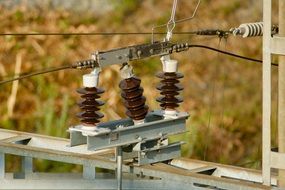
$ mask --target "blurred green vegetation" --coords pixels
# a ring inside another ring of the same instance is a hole
[[[185,89],[183,93],[184,101],[179,110],[189,112],[191,116],[187,122],[188,133],[172,137],[171,141],[179,139],[187,142],[183,147],[183,156],[199,159],[254,168],[260,168],[261,149],[261,69],[260,65],[239,60],[200,49],[192,49],[185,53],[173,55],[180,63],[179,69],[185,76],[182,82]],[[67,128],[79,122],[75,116],[79,109],[75,102],[80,98],[75,90],[81,86],[81,75],[89,71],[62,71],[56,73],[34,77],[20,81],[16,96],[11,93],[12,84],[0,86],[0,128],[32,132],[61,137],[67,137]],[[64,10],[30,10],[23,6],[7,9],[1,8],[0,23],[0,32],[76,32],[125,31],[130,32],[145,31],[150,32],[153,25],[167,22],[173,1],[157,1],[149,0],[143,1],[121,0],[114,2],[114,9],[102,15],[80,13],[80,16]],[[1,36],[0,41],[0,80],[5,79],[14,75],[16,56],[22,61],[21,72],[26,73],[48,67],[54,67],[79,60],[88,58],[91,52],[151,41],[151,36],[31,36],[23,37]],[[261,19],[261,0],[248,2],[216,0],[218,1],[203,1],[199,9],[196,18],[186,23],[177,25],[176,31],[188,31],[200,29],[218,28],[227,30],[240,24]],[[118,87],[120,79],[119,66],[115,65],[103,70],[100,79],[100,84],[106,91],[102,97],[106,104],[101,108],[105,115],[103,121],[118,119],[125,116],[125,109],[122,104]],[[196,42],[251,57],[261,58],[261,38],[241,39],[239,37],[224,39],[220,42],[218,38],[187,36],[173,36],[178,41]],[[141,77],[147,102],[151,109],[159,108],[155,100],[159,93],[154,89],[159,81],[154,74],[161,70],[159,57],[145,60],[131,63],[137,75]],[[81,171],[82,167],[41,160],[36,160],[36,168],[40,171]],[[276,78],[277,70],[273,68],[273,121],[273,145],[276,145]],[[194,6],[192,1],[180,1],[177,18],[186,18],[193,10]],[[9,164],[8,170],[14,170],[19,164],[19,158],[8,156]],[[15,105],[8,105],[8,99],[16,98]],[[7,114],[12,108],[12,114]],[[162,35],[155,38],[162,39]]]

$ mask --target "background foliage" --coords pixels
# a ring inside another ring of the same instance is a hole
[[[240,60],[230,57],[200,49],[192,49],[187,52],[172,56],[180,62],[179,70],[186,75],[182,82],[185,88],[183,93],[184,101],[179,110],[188,111],[191,116],[187,123],[188,133],[171,138],[180,139],[188,143],[183,147],[183,156],[228,164],[241,165],[247,167],[260,168],[261,148],[261,65]],[[102,12],[67,10],[63,8],[55,8],[46,4],[31,8],[24,3],[8,8],[4,6],[0,7],[0,32],[109,32],[134,32],[138,31],[149,32],[153,25],[167,22],[172,4],[171,0],[164,1],[146,0],[142,1],[126,0],[108,1],[111,7]],[[80,98],[75,90],[81,86],[81,77],[86,71],[71,71],[67,70],[51,74],[43,75],[19,81],[18,87],[16,83],[0,86],[0,128],[32,132],[62,137],[68,137],[67,129],[78,122],[75,116],[79,111],[76,101]],[[91,52],[139,43],[149,42],[152,36],[127,36],[0,36],[0,79],[5,79],[15,75],[16,67],[21,72],[26,73],[44,68],[58,66],[78,60],[89,58]],[[195,19],[177,26],[175,31],[188,31],[200,29],[222,29],[227,30],[242,23],[262,20],[262,1],[245,1],[203,0]],[[227,39],[219,39],[215,37],[201,37],[186,35],[174,36],[174,40],[196,44],[202,44],[256,58],[261,58],[261,38],[243,39],[231,36]],[[119,72],[119,66],[115,65],[103,70],[100,80],[100,84],[106,91],[102,98],[106,103],[102,110],[105,115],[103,121],[118,119],[125,116],[118,86],[120,79]],[[147,102],[151,109],[159,108],[154,98],[158,96],[155,86],[160,81],[153,75],[162,69],[158,57],[146,60],[132,63],[136,74],[141,78]],[[75,171],[80,170],[80,166],[66,165],[38,160],[36,164],[37,171]],[[183,18],[188,16],[193,12],[195,1],[180,0],[176,18]],[[276,127],[276,78],[277,70],[273,67],[273,123]],[[17,157],[8,157],[10,171],[18,167]],[[158,40],[164,36],[156,36]]]

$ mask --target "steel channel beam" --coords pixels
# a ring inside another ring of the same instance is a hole
[[[32,147],[25,145],[19,145],[8,143],[0,142],[0,152],[2,152],[8,154],[31,157],[36,158],[49,160],[62,162],[67,163],[78,164],[82,165],[89,166],[99,167],[107,169],[113,169],[116,167],[114,163],[110,161],[99,156],[88,155],[70,152],[60,151],[59,150],[45,149],[36,147]]]
[[[207,162],[203,161],[184,158],[180,158],[176,159],[173,159],[170,163],[170,165],[177,167],[186,169],[192,172],[197,172],[202,171],[207,169],[216,168],[212,176],[218,177],[222,178],[222,177],[241,180],[254,182],[255,183],[262,183],[262,175],[261,171],[246,168],[242,168],[234,166],[229,165],[225,165],[217,163]],[[271,185],[276,186],[277,184],[277,180],[276,176],[272,176],[271,181]]]
[[[158,164],[136,167],[138,166],[123,165],[122,170],[124,172],[132,174],[144,174],[142,175],[157,177],[162,179],[163,183],[168,183],[168,181],[172,181],[176,183],[190,183],[194,185],[194,187],[196,183],[199,187],[199,184],[208,185],[212,187],[218,187],[226,189],[266,189],[265,186],[260,185],[248,182],[242,182],[237,180],[227,179],[216,177],[193,173],[184,169],[179,168],[171,166],[164,164],[158,163]],[[25,145],[3,142],[3,140],[0,144],[0,152],[4,153],[37,158],[49,160],[59,161],[67,163],[71,163],[103,168],[110,169],[116,169],[116,163],[103,158],[97,155],[91,155],[80,153],[68,152],[69,148],[68,147],[63,151],[51,149],[35,147]],[[56,142],[60,143],[64,142],[68,143],[65,139],[51,138]],[[46,139],[51,139],[48,137],[41,137],[44,143]],[[51,146],[51,148],[57,148],[52,146]],[[28,134],[32,136],[34,134]]]
[[[171,180],[179,181],[184,183],[201,184],[220,187],[226,189],[264,189],[264,186],[258,185],[252,183],[246,182],[240,182],[236,180],[227,179],[223,179],[215,177],[192,173],[185,170],[174,168],[164,164],[153,164],[155,165],[142,166],[140,167],[123,165],[122,170],[124,172],[136,174],[143,174],[147,176],[159,177],[166,181]],[[85,164],[98,167],[109,169],[116,169],[116,163],[100,158],[85,157],[85,155],[80,156],[70,152],[68,156],[59,151],[43,150],[26,150],[27,146],[23,145],[14,145],[13,143],[14,148],[9,147],[6,150],[0,142],[0,150],[10,154],[29,156],[50,160],[60,161],[70,163],[81,164]]]
[[[170,144],[170,145],[166,147],[162,147],[161,149],[157,149],[144,151],[139,151],[138,154],[138,165],[142,165],[160,162],[172,159],[177,158],[181,156],[181,143],[173,143],[175,144]]]
[[[133,171],[134,173],[138,173],[137,169],[139,169],[139,171],[143,171],[143,173],[147,176],[160,176],[163,180],[170,181],[172,180],[179,181],[184,184],[185,183],[190,183],[203,186],[208,186],[211,188],[236,190],[255,189],[271,189],[268,187],[263,185],[245,181],[236,180],[232,179],[222,178],[206,175],[193,173],[189,171],[179,169],[179,168],[160,163],[157,164],[144,166],[142,166],[139,168],[134,168]]]
[[[85,189],[99,189],[97,190],[108,189],[113,190],[117,189],[117,181],[114,179],[105,179],[89,180],[71,179],[55,180],[57,179],[49,180],[42,179],[40,180],[25,180],[20,179],[16,180],[5,180],[1,181],[0,189],[22,189],[20,190],[27,189]],[[170,190],[177,189],[178,186],[180,190],[199,189],[197,188],[192,188],[192,184],[184,184],[182,185],[174,181],[167,183],[161,180],[129,180],[127,179],[123,181],[123,185],[124,189],[152,190],[154,189],[163,190]]]
[[[126,145],[139,142],[155,139],[185,132],[186,128],[185,125],[186,119],[188,115],[187,116],[179,117],[175,119],[166,119],[150,122],[135,126],[131,126],[117,129],[113,130],[109,133],[95,136],[88,136],[87,139],[88,150],[97,150],[114,147]]]
[[[0,180],[1,185],[0,189],[64,189],[116,189],[117,182],[114,178],[112,179],[107,179],[113,176],[105,177],[105,175],[100,176],[95,180],[83,180],[80,175],[72,174],[63,174],[59,173],[55,174],[38,173],[34,173],[35,178],[24,179],[13,179],[11,174],[7,174],[6,180]],[[225,189],[220,182],[216,181],[208,186],[198,181],[193,181],[191,180],[184,182],[173,180],[167,180],[151,179],[145,178],[140,179],[134,178],[136,179],[128,178],[131,176],[124,176],[123,185],[124,189],[153,189],[155,186],[155,189],[182,189],[180,190],[188,189],[216,189],[220,188]],[[230,188],[225,188],[230,190],[235,189],[269,189],[268,187],[258,188],[256,187],[244,186],[242,182],[239,184],[232,184],[227,186]]]

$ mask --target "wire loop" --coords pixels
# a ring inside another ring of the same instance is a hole
[[[202,0],[198,0],[198,2],[191,17],[186,18],[182,19],[176,21],[175,18],[176,11],[177,5],[178,0],[174,0],[173,3],[172,11],[170,19],[166,24],[159,25],[157,26],[153,26],[152,29],[152,33],[151,42],[154,43],[154,30],[158,28],[165,27],[167,28],[167,33],[166,40],[169,41],[171,39],[173,31],[177,23],[181,23],[192,19],[196,16],[196,13],[200,5],[201,1]],[[167,38],[170,37],[169,39]]]

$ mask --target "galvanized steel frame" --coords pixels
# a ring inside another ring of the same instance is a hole
[[[278,36],[271,36],[272,18],[272,0],[263,0],[263,21],[264,25],[263,34],[263,65],[262,69],[263,75],[262,79],[263,87],[262,93],[264,98],[262,99],[263,103],[262,110],[263,114],[262,121],[262,166],[263,184],[269,186],[272,184],[271,181],[272,180],[271,173],[271,168],[280,169],[285,169],[285,154],[277,152],[271,150],[271,62],[272,54],[285,55],[285,38]]]
[[[0,129],[0,136],[0,170],[0,188],[25,189],[31,188],[31,184],[36,185],[32,188],[52,188],[56,189],[69,188],[80,188],[82,189],[91,188],[95,189],[106,188],[116,189],[116,179],[97,179],[98,174],[93,173],[94,169],[89,169],[85,171],[84,178],[80,175],[76,177],[63,177],[66,175],[52,174],[40,174],[32,171],[31,164],[32,158],[38,158],[82,165],[86,168],[93,168],[97,167],[115,170],[117,166],[115,162],[110,159],[110,154],[114,154],[114,149],[99,151],[90,151],[86,150],[82,151],[86,146],[81,144],[85,147],[67,147],[69,143],[68,139],[51,137],[34,134],[11,131]],[[152,189],[154,185],[159,189],[172,189],[179,187],[179,189],[205,189],[209,188],[232,189],[267,189],[269,188],[260,184],[261,174],[256,171],[221,165],[205,162],[186,159],[173,159],[170,164],[160,163],[150,165],[140,166],[129,165],[125,162],[122,168],[124,175],[130,175],[134,177],[123,179],[123,189]],[[4,154],[10,154],[22,156],[24,165],[23,170],[24,175],[15,175],[18,179],[12,178],[10,174],[5,173]],[[212,175],[206,174],[210,170],[215,172]],[[22,140],[29,138],[30,142]],[[28,144],[20,144],[24,142]],[[249,178],[244,177],[249,175]],[[150,176],[150,178],[145,177]]]

